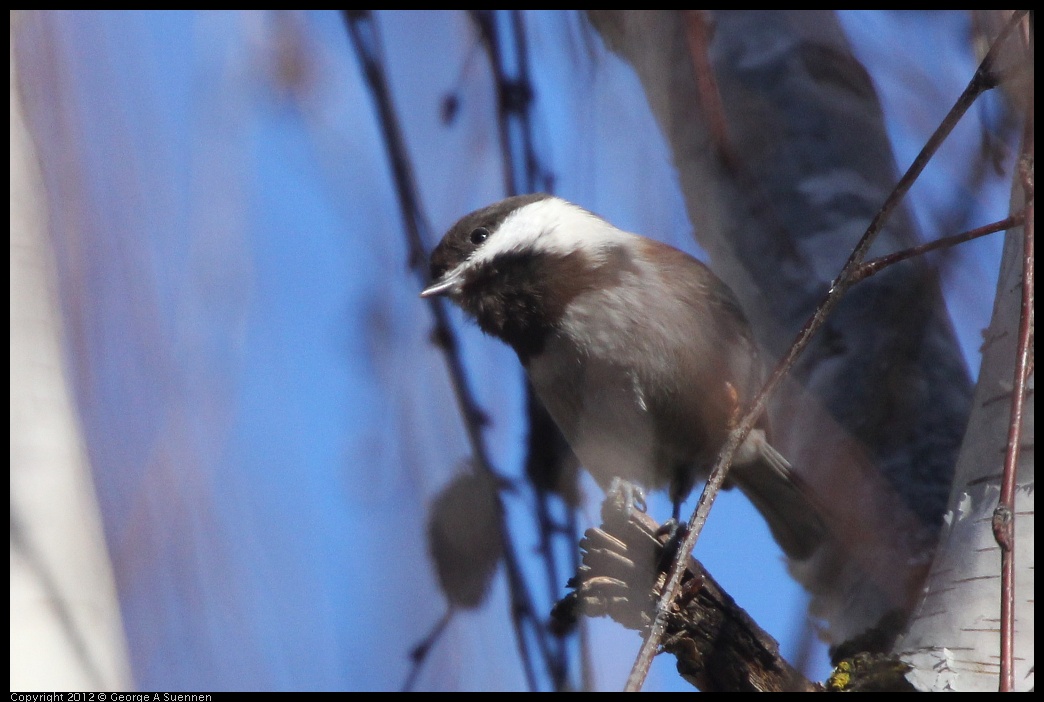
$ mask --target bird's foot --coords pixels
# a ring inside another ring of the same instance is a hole
[[[618,477],[614,477],[606,493],[606,497],[604,509],[611,506],[615,510],[626,512],[632,509],[642,513],[646,513],[647,507],[644,491],[639,486]]]

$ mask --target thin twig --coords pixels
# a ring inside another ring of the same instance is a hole
[[[381,59],[376,29],[370,11],[343,11],[350,37],[374,99],[379,124],[392,166],[396,190],[403,216],[410,253],[410,266],[417,274],[422,287],[431,281],[422,262],[426,259],[425,242],[431,229],[421,211],[416,187],[397,116],[392,105]],[[457,350],[456,337],[449,322],[444,302],[438,298],[426,298],[435,320],[435,335],[447,361],[455,394],[463,416],[476,466],[498,478],[490,460],[482,431],[485,416],[475,400]],[[527,625],[534,631],[537,641],[544,647],[541,621],[538,617],[522,573],[518,556],[512,547],[502,501],[498,493],[500,526],[505,538],[504,560],[511,597],[511,616],[528,686],[532,690],[537,690],[537,681],[526,631]]]
[[[885,201],[855,248],[825,297],[801,330],[787,353],[781,360],[743,418],[730,435],[717,460],[688,525],[688,533],[679,548],[657,606],[656,619],[641,647],[625,686],[625,691],[640,691],[653,659],[661,644],[671,603],[677,598],[685,567],[706,521],[709,512],[739,446],[764,411],[767,400],[815,334],[854,282],[853,276],[882,227],[939,147],[980,94],[998,85],[993,69],[999,47],[1010,33],[1025,11],[1015,13],[997,37],[965,89]]]
[[[436,623],[427,636],[412,649],[410,656],[413,663],[401,690],[403,692],[411,692],[421,672],[430,651],[440,638],[446,627],[453,617],[456,610],[451,606]]]
[[[529,75],[527,44],[520,11],[473,10],[468,13],[477,29],[492,71],[498,107],[498,127],[506,195],[510,196],[534,191],[541,171],[533,144],[531,117],[533,90]],[[562,581],[554,551],[554,535],[563,533],[551,519],[551,492],[534,483],[535,501],[535,518],[539,531],[539,544],[546,570],[548,591],[553,598]],[[555,690],[565,690],[568,677],[568,661],[565,638],[553,637],[545,626],[543,636],[547,638],[544,650],[550,652],[545,661]],[[535,439],[547,440],[546,431],[557,431],[550,421],[539,421],[537,414],[545,411],[535,398],[530,384],[526,382],[528,426],[531,435],[528,462],[533,460],[532,452]],[[511,35],[506,39],[498,26],[497,12],[510,12]],[[544,437],[533,437],[534,432],[544,432]]]
[[[936,250],[951,247],[990,234],[1006,230],[1021,225],[1025,219],[1025,212],[1020,212],[999,221],[958,234],[950,236],[873,259],[862,264],[852,272],[852,283],[859,282],[898,262]]]
[[[1034,109],[1031,101],[1027,109],[1022,150],[1019,161],[1019,172],[1025,200],[1022,295],[1015,372],[1011,402],[1010,419],[1000,497],[992,519],[992,528],[1001,552],[1001,571],[1000,672],[999,691],[1007,692],[1015,690],[1014,655],[1015,600],[1015,492],[1026,389],[1030,368],[1030,353],[1033,328],[1034,302],[1033,293],[1034,265]]]

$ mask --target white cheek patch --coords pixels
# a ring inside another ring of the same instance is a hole
[[[627,236],[600,218],[564,200],[551,197],[522,207],[508,216],[487,242],[469,259],[469,263],[480,263],[490,260],[496,256],[526,250],[534,252],[566,255],[578,250],[583,250],[593,253],[603,249],[609,244],[618,243]]]

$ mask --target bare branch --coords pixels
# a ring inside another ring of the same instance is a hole
[[[1023,411],[1031,363],[1034,305],[1034,118],[1032,102],[1027,107],[1023,145],[1019,163],[1019,171],[1025,202],[1022,291],[1016,366],[1011,399],[1010,420],[999,503],[993,515],[993,531],[1001,552],[1001,589],[1000,654],[1001,665],[999,690],[1003,692],[1015,690],[1014,651],[1015,611],[1015,488],[1023,421]]]
[[[1021,212],[990,224],[943,238],[884,256],[873,259],[862,264],[852,273],[853,283],[861,281],[896,263],[936,250],[951,247],[990,234],[1006,230],[1021,225],[1025,220],[1025,213]]]
[[[668,619],[662,650],[676,657],[679,674],[702,691],[811,691],[822,690],[780,656],[778,643],[754,621],[712,577],[697,560],[687,558],[680,598],[674,602]],[[666,574],[656,566],[663,558],[664,544],[669,543],[668,534],[648,515],[635,509],[629,502],[610,497],[603,503],[601,528],[589,529],[581,543],[584,564],[570,584],[576,589],[556,607],[553,616],[569,620],[578,613],[588,616],[609,616],[627,628],[645,632],[654,620],[656,600]]]

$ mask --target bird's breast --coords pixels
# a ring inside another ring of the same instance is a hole
[[[542,353],[529,359],[527,369],[534,388],[582,464],[603,488],[607,488],[615,476],[653,488],[663,486],[670,478],[660,437],[659,419],[638,374],[627,368],[589,355],[558,336],[551,336]]]

